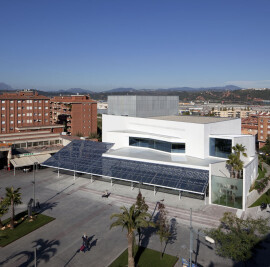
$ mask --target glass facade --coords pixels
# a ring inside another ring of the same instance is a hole
[[[171,143],[169,142],[152,139],[135,137],[129,137],[129,145],[132,146],[141,147],[145,147],[153,149],[171,153],[185,153],[185,143]]]
[[[209,146],[209,150],[210,156],[226,158],[231,154],[232,150],[232,140],[230,139],[212,138],[210,138]]]
[[[241,179],[229,178],[218,176],[211,175],[211,189],[212,203],[235,208],[242,209],[243,185],[243,180]]]

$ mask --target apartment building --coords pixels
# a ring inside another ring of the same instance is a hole
[[[50,125],[50,100],[48,97],[40,95],[36,92],[31,90],[23,90],[23,91],[3,93],[0,97],[0,144],[2,149],[0,151],[0,162],[1,160],[0,168],[6,167],[10,170],[10,164],[14,158],[19,156],[19,154],[28,156],[28,154],[32,154],[31,150],[38,148],[43,148],[44,152],[46,150],[48,155],[49,147],[61,144],[62,140],[60,134],[64,129],[63,125]],[[25,165],[18,165],[15,167],[21,167]],[[6,148],[8,143],[8,150]],[[35,154],[40,154],[40,152]]]
[[[246,118],[242,118],[241,121],[241,133],[244,134],[250,134],[256,136],[258,133],[258,119],[257,115],[253,114]]]
[[[0,122],[0,134],[5,134],[16,133],[28,130],[29,127],[36,127],[50,125],[50,100],[48,97],[40,95],[36,92],[28,90],[18,92],[10,93],[3,93],[0,97],[0,109],[1,113]]]
[[[51,99],[51,124],[64,124],[67,132],[69,132],[73,135],[80,135],[86,137],[97,132],[97,102],[93,100],[87,95],[73,95],[69,96],[56,96]]]
[[[215,116],[222,117],[242,118],[246,118],[247,117],[251,114],[252,110],[248,107],[243,108],[241,107],[214,107],[214,108],[212,111],[212,112]]]
[[[267,139],[270,134],[270,115],[268,113],[258,114],[258,136],[259,148],[262,148],[264,146]]]

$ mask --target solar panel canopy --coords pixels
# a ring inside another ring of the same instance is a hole
[[[73,140],[70,144],[66,146],[43,163],[42,165],[50,167],[101,176],[133,182],[140,183],[196,193],[200,194],[204,194],[208,184],[209,176],[209,172],[206,170],[195,169],[175,166],[151,163],[114,158],[104,157],[101,155],[109,150],[114,144],[110,143],[103,143],[84,140]]]

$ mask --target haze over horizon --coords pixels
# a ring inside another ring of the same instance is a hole
[[[207,87],[233,85],[244,88],[259,87],[270,87],[270,71],[269,34],[270,18],[268,14],[270,7],[270,1],[263,0],[259,2],[242,0],[237,1],[227,0],[216,1],[212,0],[201,1],[155,0],[131,2],[122,0],[108,1],[87,0],[75,1],[68,0],[26,1],[13,0],[1,2],[0,33],[1,40],[0,45],[0,81],[16,88],[34,88],[42,90],[56,90],[72,88],[80,88],[96,91],[102,91],[122,87],[130,87],[136,89],[149,89],[183,87]]]

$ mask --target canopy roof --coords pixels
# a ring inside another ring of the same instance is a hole
[[[49,159],[52,156],[49,154],[42,154],[40,155],[36,155],[21,157],[19,158],[11,159],[11,162],[14,167],[14,168],[27,166],[34,165],[36,163],[40,164]]]
[[[206,170],[195,169],[168,165],[151,163],[115,158],[105,157],[101,156],[114,145],[110,143],[102,143],[85,140],[74,140],[42,164],[44,166],[62,169],[101,176],[110,177],[110,178],[145,184],[173,189],[201,194],[204,194],[208,184],[209,172]]]

